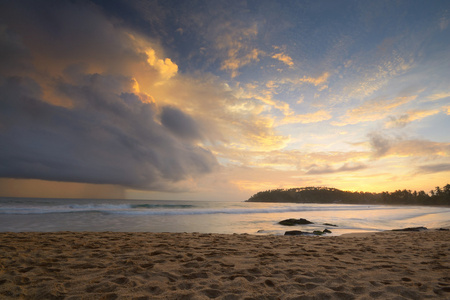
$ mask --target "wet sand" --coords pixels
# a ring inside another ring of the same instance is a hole
[[[185,233],[120,233],[116,232],[0,233],[0,299],[233,299],[450,299],[450,231],[429,230],[420,232],[384,232],[372,234],[332,237],[228,235]]]

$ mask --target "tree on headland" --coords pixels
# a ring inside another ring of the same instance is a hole
[[[258,192],[249,198],[246,202],[273,202],[296,203],[332,203],[355,204],[404,204],[427,205],[450,205],[450,183],[442,188],[437,187],[428,194],[422,190],[418,192],[409,190],[397,190],[393,192],[372,193],[366,192],[357,192],[343,191],[338,189],[325,187],[308,187],[285,189],[276,189]]]

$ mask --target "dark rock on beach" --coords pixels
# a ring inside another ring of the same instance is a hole
[[[289,226],[299,225],[314,224],[313,222],[307,220],[302,218],[298,219],[296,219],[290,218],[292,219],[287,219],[279,222],[280,225]]]
[[[411,227],[407,228],[401,229],[395,229],[391,231],[418,231],[429,230],[425,227]]]
[[[290,231],[286,231],[284,235],[294,236],[299,235],[303,235],[303,232],[298,230],[294,230]]]
[[[318,231],[309,232],[305,232],[297,230],[287,231],[286,231],[284,235],[296,236],[300,235],[313,236],[311,235],[318,236],[328,233],[331,233],[331,231],[327,229],[326,229],[322,231],[316,230]]]
[[[338,227],[337,225],[328,223],[323,223],[323,225],[327,226]]]

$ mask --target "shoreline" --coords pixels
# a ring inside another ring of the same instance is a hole
[[[278,299],[349,299],[394,298],[417,299],[430,298],[441,299],[450,296],[450,231],[428,230],[416,232],[397,232],[391,231],[322,238],[303,236],[263,236],[244,234],[85,232],[42,232],[0,233],[0,297],[4,299],[31,298],[54,299]]]

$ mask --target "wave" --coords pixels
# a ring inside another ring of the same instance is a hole
[[[195,205],[187,204],[68,204],[64,205],[43,205],[39,206],[27,205],[8,205],[0,207],[0,214],[49,214],[72,213],[98,213],[109,214],[132,215],[194,215],[217,214],[264,214],[293,212],[316,211],[321,211],[372,210],[395,209],[394,207],[358,205],[287,205],[271,207],[257,208],[252,207],[210,208],[203,208]]]
[[[43,214],[66,213],[84,213],[88,212],[109,213],[123,213],[132,212],[133,210],[146,211],[154,210],[155,211],[163,209],[188,209],[194,207],[193,205],[172,205],[150,204],[78,204],[66,204],[68,205],[40,206],[4,206],[0,207],[0,214]]]

